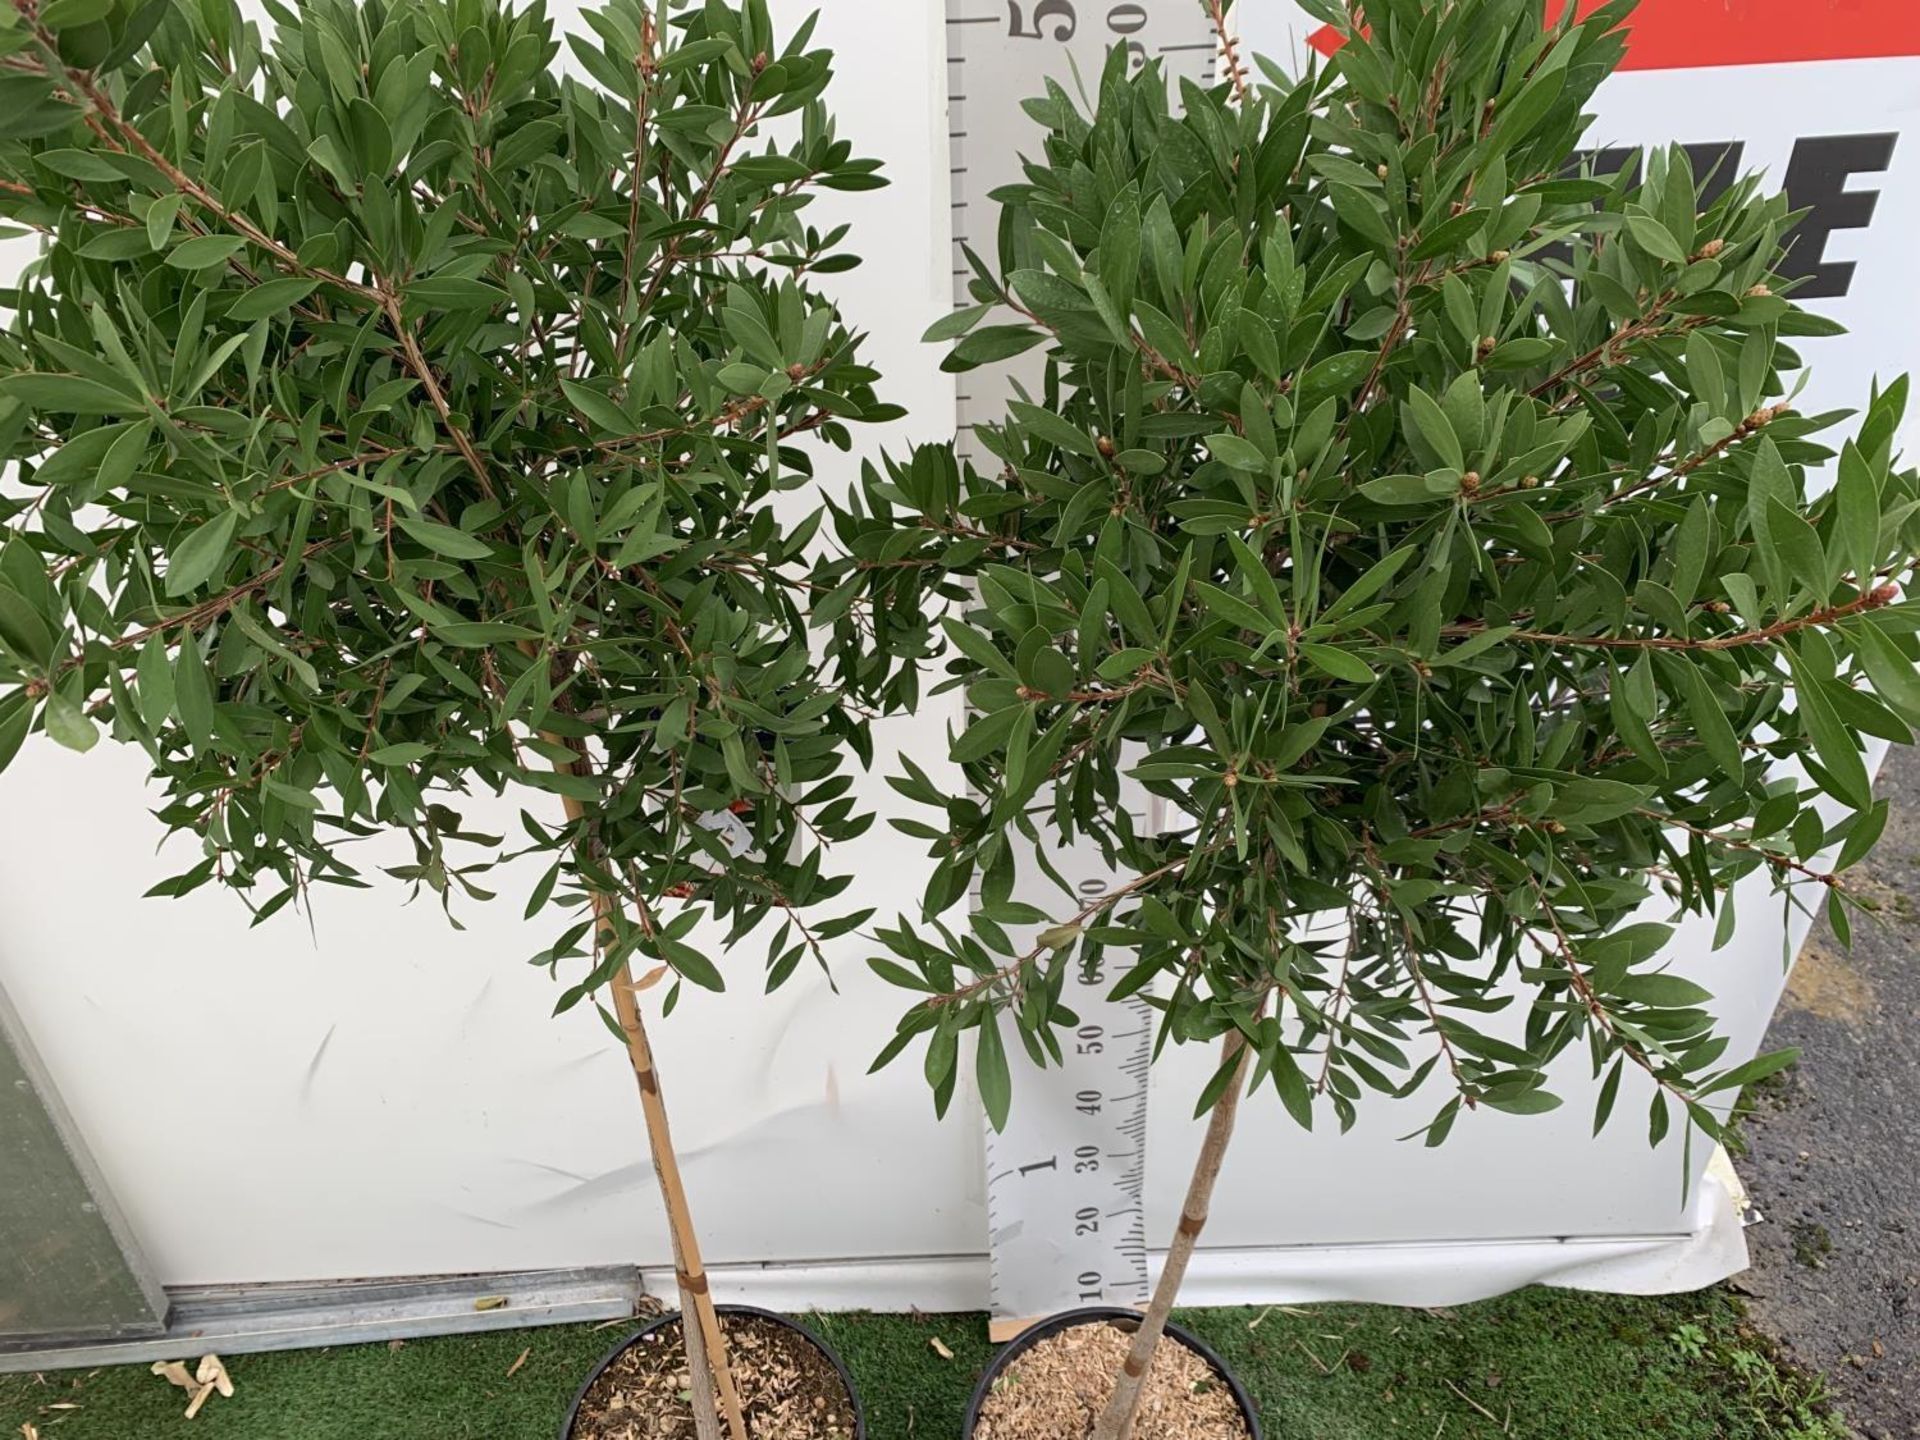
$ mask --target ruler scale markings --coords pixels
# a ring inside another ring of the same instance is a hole
[[[1023,1066],[1016,1074],[1016,1098],[1008,1131],[986,1137],[994,1335],[1004,1340],[1025,1321],[1084,1304],[1141,1305],[1148,1295],[1144,1200],[1147,1081],[1154,1015],[1141,996],[1115,1005],[1105,997],[1127,960],[1116,951],[1091,984],[1073,976],[1069,1003],[1082,1025],[1063,1039],[1067,1064],[1042,1071]],[[947,33],[956,310],[972,307],[968,245],[994,263],[1000,227],[993,191],[1024,181],[1020,156],[1039,150],[1042,131],[1020,107],[1054,80],[1071,90],[1096,84],[1112,44],[1128,45],[1141,64],[1154,55],[1170,79],[1212,85],[1218,73],[1218,38],[1195,0],[948,0]],[[975,437],[978,427],[999,424],[1012,397],[1040,390],[1045,352],[1035,351],[1005,364],[969,372],[958,402],[956,449],[965,461],[995,463]],[[1104,894],[1119,880],[1093,846],[1049,852],[1051,861],[1086,900]],[[1054,915],[1068,899],[1029,860],[1014,895]],[[1017,946],[1033,944],[1030,933],[1007,927]],[[1145,795],[1134,793],[1139,820],[1145,823]]]

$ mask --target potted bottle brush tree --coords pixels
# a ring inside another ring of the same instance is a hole
[[[716,1316],[649,1046],[641,992],[721,988],[709,935],[763,937],[775,985],[862,918],[838,912],[821,847],[862,831],[843,770],[865,730],[801,645],[812,518],[787,524],[769,499],[810,482],[809,440],[846,447],[850,423],[891,418],[845,324],[811,279],[858,263],[806,218],[815,193],[877,186],[821,106],[832,58],[802,31],[779,43],[762,0],[701,6],[610,0],[568,41],[584,80],[556,74],[560,44],[542,7],[473,0],[278,6],[270,40],[225,0],[16,0],[0,12],[8,102],[0,116],[0,214],[46,240],[4,302],[12,316],[0,345],[0,449],[17,470],[0,487],[0,767],[33,731],[84,751],[105,731],[148,752],[164,824],[198,842],[193,861],[162,893],[228,885],[264,920],[327,885],[366,886],[366,862],[449,902],[486,898],[505,858],[535,867],[525,908],[562,931],[540,959],[568,982],[559,1009],[593,1003],[630,1055],[671,1230],[684,1323],[622,1348],[583,1393],[570,1428],[594,1436],[610,1406],[707,1439],[855,1433],[859,1411],[842,1372],[805,1337],[763,1315]],[[475,800],[510,793],[523,804],[524,835],[507,844],[467,817]]]
[[[937,328],[957,371],[1045,345],[1048,382],[980,438],[998,464],[979,474],[934,451],[869,475],[862,502],[839,515],[843,584],[865,586],[869,623],[911,638],[923,612],[946,606],[947,687],[964,687],[971,716],[952,746],[964,789],[914,769],[898,785],[935,817],[902,827],[935,843],[924,914],[888,931],[880,972],[917,994],[882,1062],[920,1041],[943,1108],[974,1033],[978,1089],[995,1124],[1011,1102],[1007,1028],[1037,1061],[1059,1056],[1067,975],[1103,957],[1158,1009],[1161,1041],[1216,1046],[1205,1141],[1151,1307],[1129,1337],[1058,1323],[1009,1347],[975,1402],[978,1436],[1246,1435],[1256,1424],[1158,1341],[1205,1223],[1243,1094],[1267,1086],[1303,1127],[1329,1111],[1344,1129],[1367,1094],[1437,1102],[1423,1137],[1439,1145],[1467,1111],[1551,1111],[1569,1050],[1591,1061],[1600,1123],[1629,1102],[1649,1113],[1652,1135],[1718,1136],[1726,1105],[1783,1056],[1730,1065],[1707,990],[1670,969],[1675,918],[1706,913],[1732,933],[1735,885],[1758,871],[1850,933],[1846,874],[1882,831],[1862,741],[1909,742],[1920,709],[1911,600],[1920,486],[1893,463],[1906,382],[1876,393],[1856,428],[1796,409],[1801,339],[1837,329],[1794,305],[1778,272],[1793,217],[1752,177],[1711,201],[1677,147],[1612,181],[1583,177],[1575,156],[1587,100],[1623,56],[1630,2],[1574,16],[1539,0],[1402,0],[1360,7],[1303,0],[1346,38],[1334,61],[1295,80],[1270,67],[1170,101],[1160,75],[1109,68],[1089,118],[1060,90],[1028,106],[1045,127],[971,307]],[[1021,835],[1100,844],[1125,879],[1099,900],[1065,899],[1042,932],[1008,896]],[[1165,803],[1164,828],[1135,828],[1118,800],[1129,776]],[[965,928],[940,920],[973,880],[981,896]]]

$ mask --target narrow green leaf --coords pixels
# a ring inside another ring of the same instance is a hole
[[[1343,592],[1340,596],[1320,617],[1321,624],[1329,623],[1351,613],[1372,599],[1396,578],[1407,563],[1418,552],[1416,547],[1406,546],[1391,553],[1375,564]]]
[[[198,645],[190,635],[179,646],[174,665],[175,708],[181,723],[196,751],[203,752],[211,748],[214,736],[215,708],[211,681]]]
[[[1615,1061],[1606,1077],[1596,1103],[1593,1135],[1598,1138],[1610,1120],[1617,1098],[1624,1069],[1625,1060],[1621,1057]]]
[[[1196,582],[1192,586],[1210,611],[1240,628],[1252,631],[1264,637],[1276,631],[1276,624],[1251,603],[1217,586],[1204,582]]]
[[[1028,435],[1058,449],[1096,459],[1100,452],[1094,439],[1082,430],[1044,408],[1017,401],[1009,401],[1009,412]]]
[[[1686,698],[1687,712],[1704,747],[1724,776],[1741,776],[1745,770],[1745,757],[1738,737],[1722,706],[1715,690],[1702,667],[1689,657],[1682,657],[1679,667]]]
[[[1629,211],[1627,218],[1627,227],[1634,240],[1649,254],[1662,261],[1677,265],[1686,264],[1686,253],[1667,227],[1650,216]]]
[[[1331,645],[1304,643],[1299,648],[1302,657],[1317,669],[1334,678],[1356,684],[1372,684],[1380,678],[1368,665],[1352,652]]]
[[[377,765],[399,767],[415,764],[434,753],[431,747],[417,742],[409,742],[379,748],[367,756],[370,762]]]
[[[1773,541],[1789,580],[1788,588],[1810,593],[1815,600],[1824,601],[1831,590],[1827,554],[1816,530],[1804,517],[1777,499],[1768,502],[1767,522]]]
[[[1490,1092],[1482,1097],[1484,1104],[1493,1109],[1514,1115],[1535,1116],[1550,1113],[1561,1108],[1563,1102],[1561,1098],[1545,1090],[1534,1088],[1525,1088],[1510,1092],[1498,1091]]]
[[[1656,1008],[1689,1008],[1704,1005],[1714,1000],[1713,993],[1695,983],[1673,974],[1658,973],[1628,976],[1613,986],[1613,993],[1621,999]]]
[[[41,152],[33,157],[41,165],[63,177],[85,182],[107,184],[125,181],[125,175],[93,153],[75,149],[53,149]]]
[[[461,277],[436,276],[411,281],[406,288],[406,300],[412,307],[456,311],[487,310],[505,304],[509,297],[501,289],[480,281]]]
[[[37,667],[44,667],[52,660],[55,641],[54,634],[38,611],[17,591],[10,585],[0,581],[0,643],[21,661]]]
[[[1489,209],[1483,207],[1471,209],[1450,217],[1434,227],[1410,253],[1409,258],[1416,262],[1451,254],[1486,227],[1493,214]]]
[[[630,416],[611,398],[584,385],[563,379],[560,386],[569,401],[578,412],[610,435],[625,436],[634,433],[635,426]]]
[[[145,408],[143,401],[89,379],[74,375],[39,372],[17,372],[0,379],[0,396],[16,400],[33,409],[87,416],[137,412]]]
[[[1375,199],[1353,186],[1337,182],[1327,184],[1326,191],[1339,218],[1376,249],[1390,254],[1396,249],[1396,238],[1380,206]]]
[[[996,1132],[1004,1132],[1010,1114],[1011,1098],[1011,1076],[995,1013],[990,1006],[983,1010],[979,1026],[976,1070],[978,1087],[989,1122]]]
[[[176,598],[191,594],[206,584],[209,579],[224,573],[233,555],[232,542],[239,516],[235,511],[227,510],[197,528],[172,551],[165,576],[165,591],[169,597]]]
[[[196,270],[222,263],[244,249],[246,242],[238,236],[206,235],[189,238],[179,243],[166,257],[166,264],[181,269]]]
[[[1882,511],[1879,485],[1870,466],[1851,440],[1843,448],[1836,488],[1837,521],[1835,540],[1860,589],[1870,590],[1875,586],[1882,553],[1880,542]]]
[[[1418,385],[1411,386],[1407,398],[1407,418],[1412,433],[1424,439],[1442,466],[1464,472],[1467,467],[1462,442],[1439,402]]]
[[[318,813],[323,807],[321,800],[310,791],[269,775],[260,783],[263,792],[278,801],[295,809],[309,813]]]
[[[1835,798],[1859,811],[1872,805],[1872,784],[1854,733],[1842,723],[1823,689],[1824,683],[1788,650],[1787,655],[1795,677],[1794,693],[1801,721],[1812,741],[1819,761],[1836,786]]]
[[[951,758],[957,763],[967,763],[983,759],[1003,747],[1013,733],[1016,723],[1031,712],[1031,706],[1022,704],[1007,707],[973,721],[951,747]]]
[[[159,732],[173,713],[175,701],[173,663],[163,635],[155,634],[147,639],[140,651],[136,667],[137,689],[136,695],[140,717],[150,731]]]
[[[405,534],[435,553],[451,559],[476,560],[493,558],[493,548],[484,540],[443,524],[422,519],[397,517],[395,523]]]
[[[0,696],[0,773],[3,773],[19,752],[30,730],[35,711],[24,691],[18,690]]]
[[[1780,1072],[1796,1064],[1801,1056],[1798,1049],[1787,1049],[1760,1056],[1753,1060],[1724,1072],[1695,1092],[1701,1097],[1729,1090],[1740,1090]]]
[[[499,622],[454,622],[432,625],[432,632],[438,639],[460,648],[488,648],[544,639],[541,633],[523,626]]]
[[[1260,449],[1249,441],[1230,432],[1211,436],[1206,443],[1214,458],[1230,468],[1247,472],[1263,474],[1269,470],[1270,463]]]
[[[44,724],[47,735],[61,745],[77,752],[84,753],[92,749],[99,739],[99,732],[93,721],[75,703],[59,690],[49,693],[44,713]]]
[[[243,293],[227,313],[230,319],[246,322],[277,316],[308,297],[318,288],[318,282],[294,278],[265,281]]]
[[[1897,710],[1912,723],[1920,725],[1920,668],[1887,636],[1871,623],[1861,623],[1851,628],[1847,633],[1874,689],[1881,699]]]
[[[678,975],[697,986],[715,993],[723,993],[725,988],[724,980],[715,964],[700,951],[689,945],[662,936],[659,943],[662,954]]]
[[[951,373],[963,372],[1020,355],[1044,342],[1046,338],[1045,332],[1024,325],[991,327],[973,332],[957,344],[942,368]]]
[[[1393,506],[1428,504],[1446,497],[1443,493],[1436,490],[1427,476],[1412,474],[1396,474],[1377,478],[1359,486],[1359,493],[1378,504]],[[1459,488],[1456,480],[1453,491]]]
[[[176,217],[185,200],[184,196],[178,193],[156,197],[145,213],[145,227],[150,249],[160,250],[170,237]]]

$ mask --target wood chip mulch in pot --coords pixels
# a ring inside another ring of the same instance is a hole
[[[721,1316],[745,1418],[753,1440],[851,1440],[854,1430],[852,1400],[831,1360],[799,1331],[756,1316]],[[691,1440],[695,1432],[679,1323],[669,1323],[649,1333],[619,1356],[593,1383],[580,1405],[572,1440]]]
[[[973,1440],[1087,1440],[1125,1359],[1131,1336],[1107,1323],[1074,1326],[1040,1341],[1016,1359],[996,1383],[979,1416]],[[1135,1431],[1144,1440],[1249,1440],[1250,1433],[1231,1390],[1205,1359],[1172,1338],[1164,1338],[1156,1351]]]

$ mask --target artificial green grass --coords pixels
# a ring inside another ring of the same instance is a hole
[[[1781,1368],[1743,1328],[1736,1301],[1722,1291],[1651,1301],[1535,1290],[1449,1312],[1355,1306],[1194,1311],[1180,1318],[1228,1359],[1258,1403],[1269,1440],[1507,1440],[1844,1440],[1846,1429],[1824,1413],[1817,1382]],[[620,1336],[613,1328],[566,1327],[343,1349],[234,1357],[235,1397],[214,1400],[184,1432],[185,1394],[139,1367],[0,1379],[0,1435],[12,1440],[30,1422],[45,1440],[147,1440],[191,1434],[201,1440],[551,1440],[585,1373]],[[991,1352],[982,1316],[821,1316],[811,1322],[841,1352],[862,1391],[871,1440],[958,1440],[966,1402]]]

